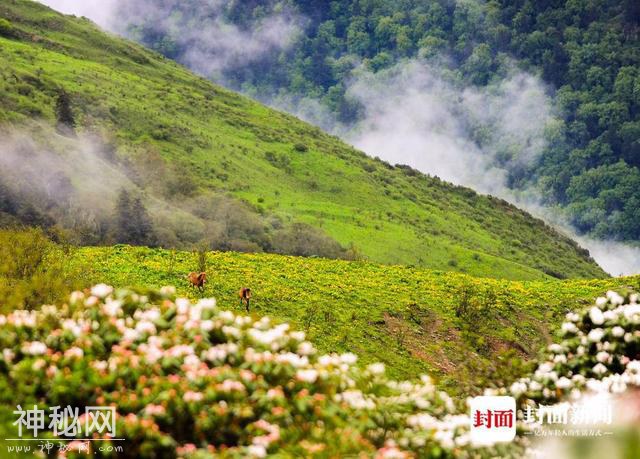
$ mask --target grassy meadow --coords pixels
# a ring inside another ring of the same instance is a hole
[[[365,362],[383,361],[396,377],[414,377],[426,372],[440,378],[443,386],[459,391],[475,390],[473,386],[490,371],[496,373],[502,359],[518,356],[525,359],[537,356],[542,346],[551,340],[565,313],[583,307],[608,290],[628,286],[638,288],[640,281],[637,277],[582,280],[513,281],[474,277],[458,273],[371,263],[262,254],[246,254],[230,252],[208,252],[206,258],[209,281],[202,293],[190,287],[184,275],[199,268],[198,253],[133,247],[121,245],[109,248],[81,248],[71,253],[70,263],[85,267],[88,278],[122,287],[158,288],[165,285],[175,285],[179,294],[193,298],[214,296],[221,307],[239,313],[245,309],[239,304],[238,289],[244,286],[252,288],[251,314],[291,323],[294,328],[306,331],[310,340],[325,352],[354,352]]]

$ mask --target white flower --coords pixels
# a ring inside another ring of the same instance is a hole
[[[563,347],[560,345],[555,343],[548,346],[548,350],[556,354],[559,354],[563,352]]]
[[[65,319],[62,323],[62,328],[71,332],[75,337],[79,337],[82,331],[82,328],[78,323],[71,319]]]
[[[345,353],[340,356],[341,361],[346,364],[351,365],[355,364],[357,360],[357,356],[355,354],[351,353]]]
[[[518,381],[515,381],[510,387],[510,392],[516,397],[523,393],[527,391],[527,387],[526,383]]]
[[[566,314],[566,319],[571,322],[575,322],[579,321],[580,317],[579,314],[578,314],[574,312],[570,312]]]
[[[85,355],[82,349],[78,347],[71,347],[64,352],[64,356],[68,358],[81,358]]]
[[[554,366],[552,362],[543,362],[543,363],[539,365],[538,370],[539,371],[542,373],[547,373],[551,371],[552,371]]]
[[[213,298],[206,298],[198,301],[197,305],[203,310],[210,310],[215,308],[216,304],[216,300]]]
[[[624,328],[620,326],[617,326],[611,329],[611,331],[612,335],[616,337],[621,337],[625,334],[625,330]]]
[[[385,368],[384,364],[380,363],[373,363],[375,364],[370,364],[367,368],[369,372],[375,375],[381,375],[385,372]]]
[[[612,305],[616,306],[624,303],[624,298],[616,292],[612,291],[608,291],[606,295]]]
[[[297,349],[298,354],[303,355],[309,355],[315,352],[312,344],[311,343],[307,341],[302,341],[299,345]]]
[[[275,360],[279,363],[285,363],[297,368],[308,366],[309,362],[308,358],[305,356],[301,356],[294,353],[288,352],[286,353],[282,353],[276,354]]]
[[[313,369],[301,369],[296,372],[296,379],[300,381],[309,383],[313,383],[317,380],[318,376],[318,371]]]
[[[12,362],[15,356],[15,354],[11,349],[7,348],[6,348],[2,350],[3,360],[4,358],[5,362],[10,363]]]
[[[45,354],[47,350],[47,346],[43,343],[38,341],[34,341],[29,343],[25,343],[22,349],[23,353],[33,355],[40,355]]]
[[[135,341],[139,339],[140,335],[135,329],[129,328],[125,328],[125,329],[122,336],[124,341],[131,341],[131,342]]]
[[[556,387],[562,389],[567,389],[571,387],[573,382],[569,379],[563,376],[564,377],[559,378],[557,382],[556,383]]]
[[[335,355],[321,355],[318,359],[318,363],[322,366],[324,367],[333,366],[337,366],[341,363],[339,358]]]
[[[336,400],[345,402],[353,408],[358,409],[375,409],[375,402],[369,398],[365,398],[362,392],[358,390],[349,390],[343,392],[336,395]]]
[[[637,373],[640,373],[640,361],[636,360],[632,360],[627,363],[626,368],[628,370],[633,371]]]
[[[599,363],[595,365],[592,370],[595,374],[600,375],[601,375],[607,372],[608,371],[607,367],[602,364],[603,363]]]
[[[104,361],[92,361],[91,364],[92,367],[99,371],[105,371],[108,367],[108,362]]]
[[[234,337],[235,338],[240,338],[241,336],[241,332],[238,328],[230,326],[222,326],[222,331],[225,335]]]
[[[223,311],[219,313],[220,320],[221,319],[227,322],[233,322],[235,318],[235,315],[230,311]]]
[[[248,452],[250,456],[257,458],[262,458],[266,457],[267,453],[266,448],[262,445],[249,445],[247,449]]]
[[[602,351],[597,353],[596,358],[597,361],[603,363],[608,363],[610,360],[610,355],[608,352]]]
[[[625,392],[627,388],[627,384],[622,380],[618,378],[611,383],[611,387],[610,389],[612,393],[617,393],[617,394]]]
[[[559,355],[555,355],[553,360],[555,364],[556,363],[565,363],[567,362],[567,358],[566,355],[562,354],[557,354]]]
[[[598,328],[591,330],[588,335],[588,339],[593,342],[599,342],[602,338],[604,336],[604,332],[601,328]]]
[[[110,286],[105,284],[98,284],[91,288],[91,294],[96,297],[100,298],[104,298],[111,294],[113,291],[113,287]]]
[[[290,337],[294,340],[302,342],[303,341],[304,341],[306,336],[304,332],[298,331],[294,331],[290,333]]]
[[[601,309],[595,306],[591,308],[589,312],[589,316],[592,322],[596,325],[600,325],[604,323],[604,316]]]
[[[75,291],[71,293],[70,298],[70,304],[74,305],[84,299],[84,293],[80,291]]]
[[[171,296],[176,294],[176,288],[173,286],[164,286],[160,288],[160,293],[165,296]]]
[[[85,301],[85,305],[89,307],[95,306],[95,305],[99,303],[99,299],[97,296],[91,295]]]
[[[636,304],[632,304],[634,305],[629,305],[625,307],[623,313],[625,317],[628,320],[636,324],[640,322],[640,305]]]
[[[578,329],[574,323],[570,322],[564,322],[561,327],[563,332],[566,333],[574,333],[574,334],[578,332]]]
[[[151,322],[146,320],[142,320],[136,324],[135,330],[140,334],[144,334],[155,335],[156,333],[156,329],[155,325]]]
[[[188,313],[189,308],[191,304],[189,300],[185,298],[177,298],[175,302],[178,314],[182,314],[183,315]]]
[[[183,395],[183,400],[187,402],[198,402],[202,400],[204,395],[200,392],[188,391]]]
[[[537,381],[531,381],[529,384],[529,390],[533,391],[534,392],[540,391],[542,389],[542,385]]]
[[[603,297],[598,297],[595,302],[595,304],[599,307],[601,307],[607,304],[607,298]]]
[[[121,306],[122,308],[122,302],[118,300],[112,300],[105,302],[103,306],[102,305],[102,310],[105,315],[113,317],[118,316],[121,311],[122,311]]]

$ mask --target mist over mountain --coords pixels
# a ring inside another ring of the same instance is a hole
[[[373,156],[409,165],[427,173],[507,199],[534,212],[539,208],[550,208],[554,218],[601,254],[591,241],[604,240],[609,250],[624,254],[640,237],[635,223],[640,212],[638,157],[640,142],[637,96],[640,80],[638,72],[638,9],[633,2],[603,1],[556,5],[509,1],[349,2],[262,1],[254,2],[139,0],[134,1],[80,2],[45,0],[50,6],[90,17],[103,26],[137,40],[220,83],[292,113],[338,135]],[[634,273],[635,266],[621,266],[615,270]],[[550,215],[549,209],[537,215]]]

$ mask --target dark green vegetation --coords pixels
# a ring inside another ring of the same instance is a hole
[[[491,383],[497,384],[519,373],[520,358],[528,359],[536,356],[568,311],[579,309],[609,289],[625,285],[639,287],[640,279],[635,277],[599,280],[536,281],[528,282],[473,278],[467,275],[369,263],[282,256],[277,255],[210,252],[206,254],[206,265],[209,281],[203,294],[189,287],[184,274],[202,268],[198,253],[120,246],[108,248],[83,248],[75,252],[75,259],[89,266],[92,277],[116,286],[158,287],[175,284],[179,293],[193,298],[215,296],[220,307],[238,312],[245,311],[238,298],[238,289],[244,286],[252,288],[251,313],[291,323],[295,329],[306,331],[311,341],[325,352],[354,352],[366,363],[378,361],[385,363],[396,377],[413,377],[425,372],[443,378],[440,383],[465,394]]]
[[[271,100],[284,94],[289,98],[317,98],[343,122],[350,123],[359,118],[361,107],[344,95],[348,80],[361,62],[372,71],[384,69],[406,58],[447,59],[454,84],[488,86],[504,76],[513,65],[511,57],[517,58],[517,65],[542,76],[552,87],[560,118],[559,123],[548,134],[548,145],[537,162],[526,168],[510,164],[508,151],[499,165],[510,169],[510,186],[517,188],[536,184],[548,204],[560,204],[578,229],[593,236],[629,240],[639,240],[640,198],[637,191],[640,184],[640,5],[636,0],[601,0],[567,1],[560,0],[420,1],[363,0],[341,1],[268,0],[257,2],[229,2],[220,13],[226,20],[249,30],[256,20],[280,10],[290,10],[306,18],[304,33],[290,47],[243,66],[229,68],[224,76],[231,85],[259,98]],[[150,7],[165,8],[170,28],[153,23],[132,24],[132,37],[180,61],[192,43],[183,39],[192,24],[207,25],[202,15],[211,12],[202,0],[166,3],[153,0],[136,0]],[[482,135],[477,135],[476,141],[482,145]]]
[[[68,245],[53,243],[41,230],[27,229],[22,231],[0,230],[0,313],[6,313],[16,308],[33,308],[59,301],[67,296],[71,291],[87,286],[92,282],[90,272],[82,262],[78,262],[75,253],[77,249]]]
[[[318,129],[198,78],[177,64],[128,41],[104,34],[87,20],[65,17],[39,4],[24,0],[10,0],[0,4],[0,118],[3,134],[1,208],[4,224],[26,223],[65,230],[67,239],[80,244],[123,242],[179,247],[203,244],[209,248],[244,251],[268,251],[302,255],[370,259],[377,262],[411,264],[478,275],[518,279],[604,276],[603,271],[571,240],[505,202],[430,178],[405,167],[395,167],[367,157]],[[135,238],[124,226],[133,214],[137,215]]]

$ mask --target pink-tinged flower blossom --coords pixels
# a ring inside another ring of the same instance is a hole
[[[314,369],[301,369],[296,372],[296,380],[307,383],[314,383],[318,378],[318,371]]]
[[[46,353],[48,348],[45,344],[39,341],[32,341],[34,342],[25,343],[22,348],[22,352],[26,354],[35,355],[42,355]]]
[[[203,394],[200,392],[190,391],[186,391],[183,397],[184,401],[189,402],[199,402],[203,400]]]
[[[91,292],[92,295],[98,298],[104,298],[111,294],[113,292],[113,288],[112,287],[105,284],[99,284],[92,287]]]

